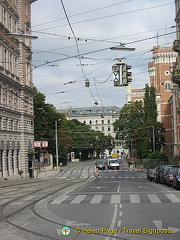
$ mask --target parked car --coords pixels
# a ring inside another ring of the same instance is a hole
[[[147,174],[147,179],[149,179],[151,181],[155,180],[156,169],[148,169]]]
[[[160,176],[162,169],[162,167],[165,165],[159,165],[157,166],[156,167],[155,180],[156,183],[160,183]]]
[[[175,167],[179,167],[176,165],[164,165],[162,168],[161,172],[160,173],[160,183],[162,184],[166,184],[166,179],[167,171],[170,169],[168,168]]]
[[[173,187],[177,189],[175,190],[180,190],[180,168],[178,168],[173,176]]]
[[[99,171],[101,169],[105,170],[106,168],[106,166],[105,161],[101,160],[97,160],[99,161],[96,161],[95,166],[96,164],[96,169],[97,167]]]
[[[180,167],[170,167],[167,172],[166,175],[166,185],[168,186],[172,186],[173,184],[174,179],[173,176],[177,171],[177,169]]]
[[[118,159],[110,159],[108,164],[108,168],[111,169],[119,169],[119,163]]]

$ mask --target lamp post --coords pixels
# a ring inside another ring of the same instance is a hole
[[[55,133],[56,147],[56,169],[58,172],[58,144],[57,131],[57,121],[55,121]]]

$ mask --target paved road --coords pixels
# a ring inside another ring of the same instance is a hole
[[[96,180],[83,187],[72,192],[66,193],[62,196],[57,194],[48,202],[47,206],[51,213],[62,218],[63,215],[64,224],[72,228],[71,239],[77,239],[77,234],[79,239],[102,239],[106,240],[113,239],[159,239],[180,240],[180,192],[162,185],[147,180],[144,173],[126,170],[103,170],[99,171],[99,175]],[[110,231],[107,229],[114,229],[114,233],[112,237],[105,235]],[[89,230],[90,232],[98,230],[100,231],[97,233],[87,233]],[[77,227],[81,233],[74,233]],[[136,234],[132,234],[131,231],[136,231]],[[152,230],[157,233],[152,234]],[[158,231],[162,233],[157,234]],[[116,229],[118,232],[116,235]]]
[[[3,218],[0,223],[0,239],[7,240],[39,240],[50,239],[57,240],[61,239],[80,240],[112,240],[116,239],[153,240],[180,240],[180,192],[166,186],[154,183],[146,179],[145,173],[126,170],[105,170],[99,171],[99,175],[94,180],[93,167],[93,163],[81,163],[63,172],[56,175],[52,178],[45,181],[10,187],[1,189],[0,202]],[[62,230],[65,235],[67,236],[62,236]],[[2,205],[8,202],[7,206]],[[67,226],[64,230],[63,226]]]

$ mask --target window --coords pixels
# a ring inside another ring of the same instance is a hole
[[[2,170],[2,164],[3,152],[4,151],[0,150],[0,173]]]
[[[28,7],[26,1],[25,4],[25,15],[28,16]]]
[[[108,127],[108,131],[111,131],[111,129],[109,125]]]
[[[108,118],[108,124],[110,124],[110,120]]]
[[[14,33],[18,32],[17,31],[17,21],[15,19],[14,24]]]
[[[12,32],[12,17],[13,16],[9,15],[9,31]]]
[[[104,127],[102,127],[102,131],[104,131]]]
[[[18,70],[17,72],[18,67],[17,69],[18,64],[18,60],[19,59],[15,58],[14,69],[14,73],[17,77],[18,75]]]
[[[9,69],[12,74],[13,72],[13,56],[11,52],[10,57],[10,61],[9,65],[10,69]]]
[[[102,124],[104,124],[104,120],[102,120]]]
[[[170,91],[170,87],[171,85],[170,81],[166,81],[165,83],[166,91]]]
[[[0,66],[2,66],[2,45],[0,43]]]
[[[4,17],[3,22],[5,27],[7,27],[7,20],[6,19],[7,15],[6,17],[7,13],[5,9],[4,8],[4,12],[3,19]]]
[[[7,50],[5,48],[4,53],[4,68],[7,69],[8,58],[7,55]]]
[[[96,120],[96,126],[98,124],[98,120]]]
[[[92,122],[90,119],[90,124],[91,126]]]

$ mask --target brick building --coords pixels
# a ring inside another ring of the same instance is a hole
[[[177,85],[172,82],[171,75],[171,70],[172,66],[176,61],[177,57],[177,53],[173,49],[172,47],[162,47],[158,46],[153,48],[153,61],[148,63],[148,69],[150,76],[150,84],[156,88],[156,100],[157,104],[158,116],[157,121],[162,122],[164,126],[165,130],[165,144],[164,149],[170,157],[174,156],[178,153],[177,149],[178,148],[174,149],[174,123],[173,105],[172,101],[173,97],[172,91]],[[131,86],[127,86],[127,100],[132,101],[139,101],[144,99],[145,89],[137,89],[131,90]],[[177,116],[174,117],[177,119]]]
[[[18,175],[18,170],[22,170],[24,177],[28,177],[31,167],[32,161],[29,161],[27,151],[32,149],[34,139],[33,102],[33,96],[32,67],[31,57],[32,57],[30,32],[31,34],[31,4],[37,0],[1,0],[0,3],[0,178],[17,177]]]

